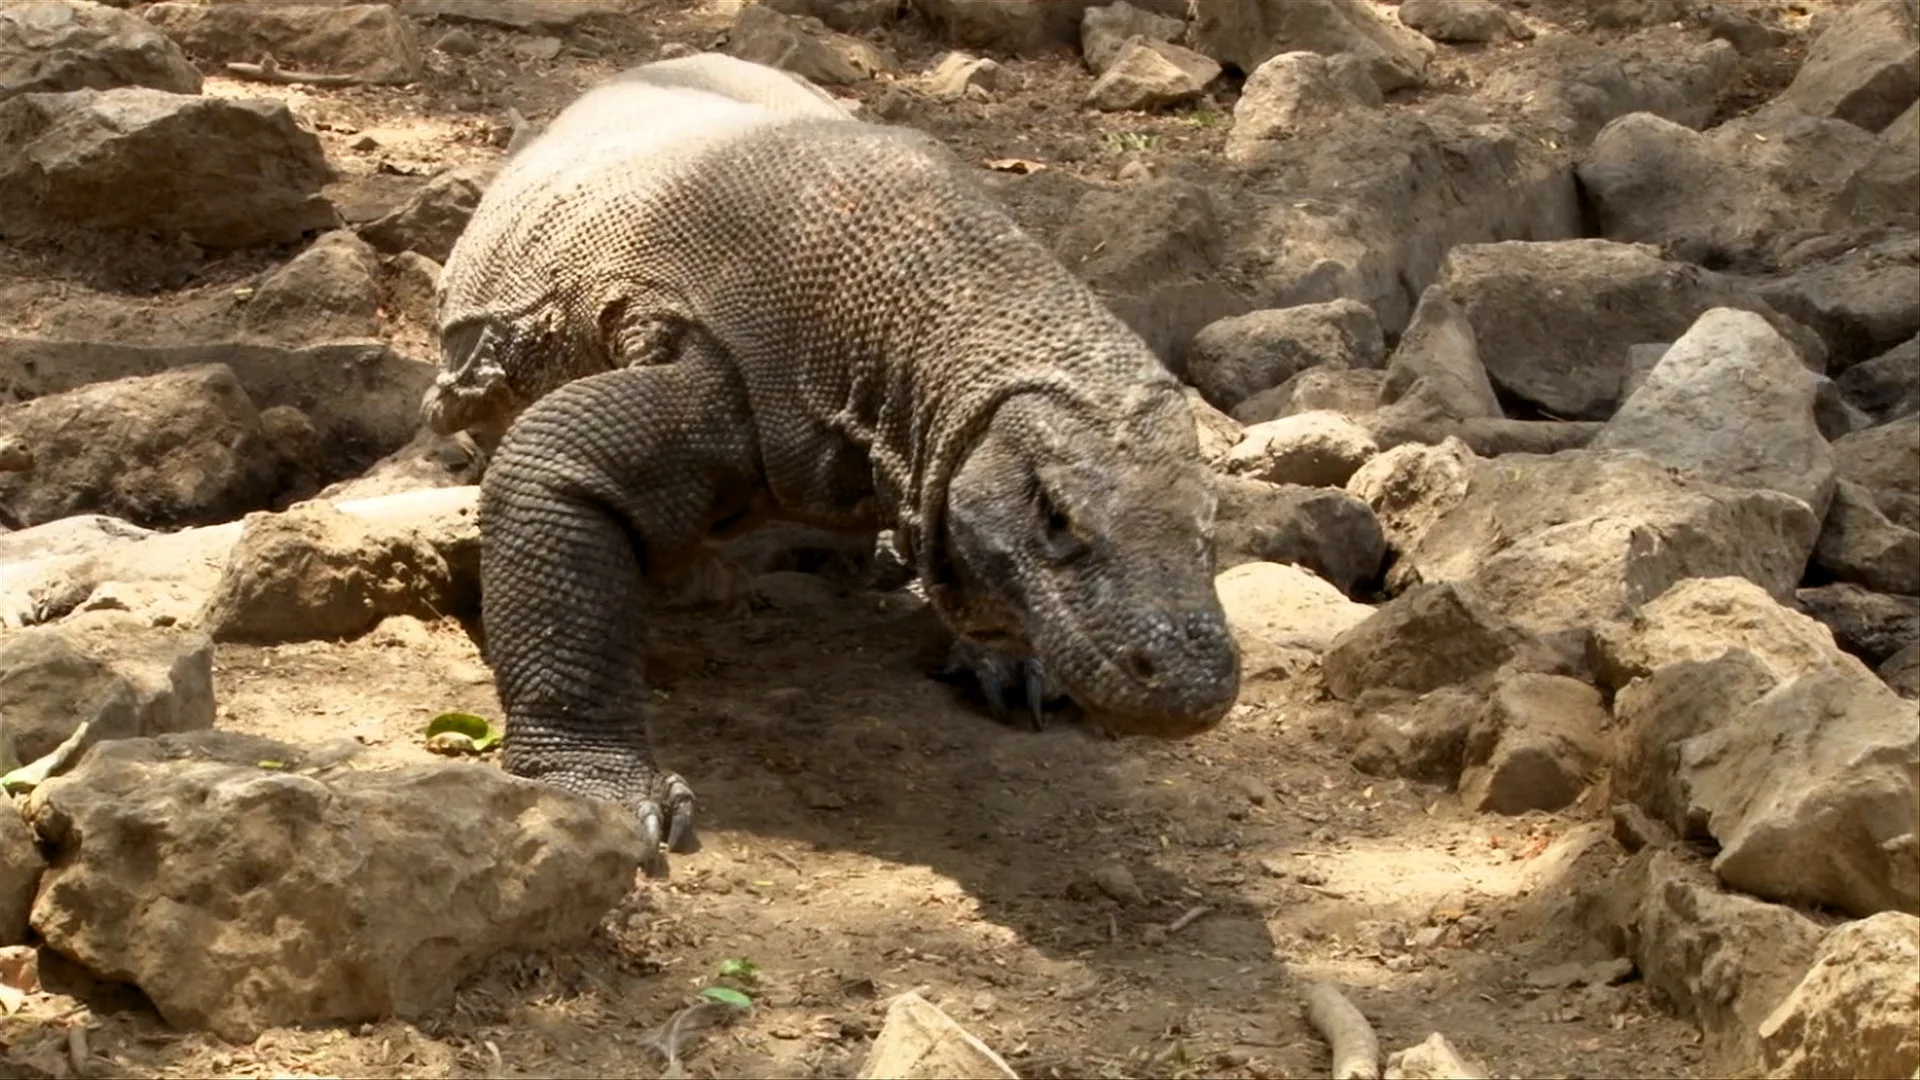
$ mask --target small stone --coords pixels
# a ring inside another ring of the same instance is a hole
[[[451,56],[467,57],[476,54],[480,49],[480,42],[472,32],[461,28],[454,28],[441,35],[433,46],[439,51]]]
[[[1129,870],[1124,866],[1117,863],[1105,863],[1095,868],[1089,875],[1090,879],[1102,893],[1124,905],[1143,905],[1147,903],[1147,898]]]

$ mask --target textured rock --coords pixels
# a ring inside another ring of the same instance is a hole
[[[1920,415],[1913,415],[1846,436],[1833,442],[1833,453],[1836,470],[1840,478],[1858,485],[1870,493],[1874,503],[1889,520],[1903,528],[1920,531]]]
[[[1909,233],[1876,243],[1852,246],[1830,257],[1817,257],[1823,244],[1806,249],[1790,275],[1762,285],[1759,292],[1771,307],[1819,332],[1830,353],[1829,370],[1842,371],[1920,334],[1920,234]]]
[[[1520,454],[1471,461],[1463,482],[1429,455],[1400,461],[1428,464],[1436,475],[1422,483],[1418,469],[1401,489],[1369,475],[1392,451],[1369,463],[1349,485],[1357,492],[1365,489],[1399,555],[1386,576],[1390,589],[1414,582],[1469,581],[1487,606],[1538,633],[1584,629],[1631,617],[1632,611],[1687,577],[1744,577],[1784,601],[1797,586],[1819,530],[1818,521],[1801,500],[1773,492],[1724,488],[1674,476],[1667,468],[1639,454],[1582,450],[1547,456]],[[1422,532],[1404,528],[1404,519],[1433,519]],[[1404,499],[1404,510],[1387,508],[1394,499]]]
[[[1335,487],[1343,486],[1356,470],[1377,453],[1378,448],[1363,428],[1335,412],[1307,412],[1247,427],[1240,442],[1229,451],[1222,464],[1226,472],[1278,484]]]
[[[1105,5],[1101,0],[1054,0],[1048,3],[1034,3],[1029,0],[916,0],[915,5],[943,39],[958,45],[1015,54],[1033,53],[1072,45],[1078,41],[1086,10]],[[1165,16],[1180,18],[1186,13],[1182,0],[1136,0],[1135,6]]]
[[[1888,912],[1833,928],[1821,941],[1813,964],[1802,981],[1759,1026],[1763,1065],[1770,1077],[1860,1076],[1908,1076],[1920,1070],[1920,989],[1913,974],[1920,966],[1920,920],[1909,914]]]
[[[1838,581],[1855,583],[1880,592],[1920,596],[1920,533],[1894,524],[1881,513],[1873,497],[1862,487],[1842,480],[1827,515],[1813,556],[1817,566]]]
[[[1486,707],[1484,691],[1478,687],[1445,686],[1410,700],[1403,694],[1390,691],[1365,692],[1354,707],[1354,721],[1348,734],[1354,767],[1367,775],[1405,778],[1453,789],[1461,779],[1466,745],[1471,729],[1482,720]]]
[[[1834,472],[1830,450],[1814,419],[1815,385],[1793,346],[1757,314],[1727,308],[1707,310],[1661,359],[1589,445],[1596,450],[1639,450],[1691,477],[1728,487],[1769,489],[1800,498],[1817,515],[1824,515],[1833,492]]]
[[[1920,97],[1920,34],[1914,9],[1898,0],[1868,0],[1837,14],[1814,42],[1791,85],[1776,98],[1776,105],[1814,116],[1844,120],[1870,131],[1881,131]]]
[[[1369,504],[1379,521],[1390,550],[1401,553],[1412,549],[1427,531],[1465,498],[1478,458],[1460,439],[1448,439],[1435,446],[1405,445],[1385,451],[1361,467],[1347,483],[1347,491]]]
[[[1598,240],[1466,244],[1449,251],[1440,278],[1447,295],[1464,312],[1476,339],[1478,354],[1494,386],[1553,415],[1567,418],[1605,420],[1619,405],[1631,366],[1630,350],[1641,343],[1674,341],[1712,307],[1735,307],[1779,319],[1755,292],[1732,280],[1663,258],[1654,247]],[[1809,332],[1775,323],[1809,359],[1825,363],[1817,338]]]
[[[1458,306],[1452,303],[1442,288],[1433,285],[1424,292],[1412,320],[1393,353],[1379,397],[1381,408],[1367,419],[1367,426],[1395,446],[1409,441],[1439,442],[1462,421],[1483,418],[1502,418],[1504,414],[1481,361],[1472,326]]]
[[[1850,366],[1836,378],[1835,383],[1842,396],[1879,424],[1920,414],[1920,335],[1873,358]]]
[[[333,227],[338,217],[319,189],[334,178],[316,135],[299,127],[285,104],[277,100],[187,96],[143,88],[22,95],[0,103],[0,231],[12,239],[57,237],[73,229],[146,231],[183,236],[204,247],[220,249],[296,241],[306,231]]]
[[[1838,645],[1871,666],[1878,666],[1902,648],[1920,640],[1920,597],[1877,593],[1846,582],[1798,590],[1795,597],[1799,608],[1828,627]]]
[[[1096,108],[1109,111],[1158,109],[1197,99],[1221,72],[1220,65],[1207,56],[1171,43],[1141,38],[1127,41],[1089,91],[1085,102]]]
[[[452,572],[434,545],[410,531],[383,529],[340,511],[328,502],[305,503],[283,514],[251,514],[228,560],[220,582],[197,621],[216,641],[277,642],[351,637],[370,629],[388,615],[411,615],[429,619],[454,608]]]
[[[1396,11],[1399,21],[1436,41],[1451,43],[1482,43],[1507,38],[1529,38],[1533,35],[1524,25],[1490,0],[1403,0]]]
[[[633,0],[400,0],[398,7],[401,14],[421,18],[438,18],[456,21],[481,23],[518,30],[560,30],[592,17],[625,14],[634,7]]]
[[[943,56],[933,69],[922,79],[922,86],[929,95],[944,100],[957,100],[968,96],[970,91],[977,95],[988,95],[1014,86],[1018,79],[1011,71],[994,60],[972,56],[962,52],[952,52]]]
[[[423,72],[422,51],[413,27],[390,5],[381,3],[194,4],[171,0],[147,6],[142,14],[195,57],[212,62],[256,62],[268,54],[284,67],[351,77],[371,84],[402,84],[419,79]]]
[[[1487,610],[1468,593],[1450,583],[1417,586],[1376,610],[1368,619],[1341,633],[1330,645],[1323,660],[1327,688],[1338,699],[1352,701],[1369,689],[1390,689],[1419,694],[1497,669],[1515,656],[1525,635]]]
[[[1757,1031],[1774,1008],[1794,987],[1812,962],[1822,935],[1820,924],[1792,909],[1722,890],[1700,863],[1676,851],[1649,848],[1629,861],[1613,878],[1612,931],[1653,995],[1702,1028],[1709,1052],[1732,1072],[1745,1072],[1758,1053]]]
[[[1313,367],[1299,372],[1278,386],[1247,398],[1232,410],[1233,418],[1245,424],[1254,424],[1315,410],[1331,411],[1353,419],[1364,417],[1376,408],[1388,373],[1374,369],[1347,369],[1332,367]]]
[[[1355,0],[1247,0],[1241,3],[1195,5],[1189,31],[1195,47],[1225,64],[1249,74],[1272,57],[1290,51],[1308,51],[1330,56],[1346,53],[1361,58],[1381,91],[1388,92],[1420,84],[1435,46],[1422,35],[1382,16],[1371,5]]]
[[[30,829],[8,801],[9,805],[0,807],[0,947],[25,944],[29,939],[29,913],[45,867],[45,860]]]
[[[1372,511],[1358,498],[1336,489],[1269,484],[1244,478],[1220,477],[1217,481],[1220,502],[1215,531],[1215,548],[1220,567],[1230,567],[1246,561],[1269,561],[1296,564],[1312,571],[1350,595],[1370,586],[1378,576],[1386,550],[1384,537]]]
[[[1339,589],[1306,569],[1270,562],[1249,562],[1232,568],[1217,576],[1216,587],[1242,655],[1242,674],[1249,680],[1291,677],[1307,666],[1327,648],[1337,634],[1370,616],[1372,608],[1349,600]]]
[[[333,766],[289,745],[222,732],[105,744],[90,752],[73,772],[35,790],[29,818],[56,854],[32,911],[32,924],[50,946],[99,978],[135,984],[171,1025],[245,1043],[267,1028],[418,1016],[448,1006],[457,983],[507,949],[535,949],[581,942],[631,885],[641,849],[637,820],[619,806],[585,800],[475,764],[446,764],[364,772]]]
[[[1277,386],[1301,370],[1315,367],[1380,368],[1384,353],[1382,329],[1370,308],[1349,299],[1278,309],[1261,310],[1212,322],[1196,334],[1188,349],[1185,376],[1215,406],[1230,412],[1252,394]]]
[[[352,232],[341,230],[324,234],[298,256],[263,279],[248,302],[242,323],[249,332],[264,339],[294,347],[332,339],[376,337],[380,330],[380,300],[377,256],[371,247]]]
[[[1607,714],[1596,689],[1566,676],[1523,672],[1501,682],[1495,690],[1482,721],[1471,730],[1465,746],[1465,766],[1459,782],[1461,801],[1470,810],[1513,815],[1533,810],[1556,811],[1572,803],[1595,777],[1606,756]]]
[[[174,43],[139,16],[88,0],[37,0],[0,6],[0,101],[21,94],[141,86],[182,94],[199,94],[203,77]]]
[[[1015,1080],[1019,1076],[1001,1057],[936,1006],[909,990],[890,1001],[880,1032],[876,1036],[858,1075],[861,1080],[938,1080],[950,1077],[977,1077],[986,1080]]]
[[[1862,674],[1815,671],[1778,686],[1749,707],[1736,723],[1715,727],[1680,743],[1676,752],[1690,833],[1699,830],[1720,844],[1712,869],[1728,886],[1771,900],[1833,907],[1861,917],[1885,910],[1920,912],[1920,729],[1915,726],[1913,708],[1878,679]]]
[[[1829,210],[1828,225],[1841,229],[1882,223],[1905,229],[1920,228],[1920,200],[1915,193],[1920,186],[1920,102],[1913,104],[1880,134],[1867,160],[1844,184]]]
[[[1686,740],[1719,727],[1739,722],[1754,703],[1779,684],[1779,676],[1754,654],[1735,648],[1710,654],[1706,659],[1679,659],[1620,688],[1614,701],[1616,757],[1610,777],[1610,796],[1617,802],[1633,803],[1677,835],[1701,832],[1700,824],[1687,822],[1688,799],[1679,770],[1679,748]]]
[[[1608,687],[1619,688],[1678,662],[1707,660],[1731,650],[1744,650],[1762,664],[1777,681],[1813,672],[1835,671],[1864,676],[1866,667],[1840,649],[1828,627],[1778,601],[1759,586],[1744,578],[1694,578],[1683,579],[1640,607],[1625,621],[1596,628],[1592,647],[1594,671]]]
[[[103,612],[58,627],[38,627],[8,632],[0,643],[0,695],[7,703],[4,726],[21,761],[30,762],[51,752],[83,722],[90,724],[90,740],[122,739],[211,728],[215,717],[211,645],[205,635],[145,625],[143,620]]]
[[[1314,52],[1284,52],[1265,61],[1249,74],[1233,110],[1233,123],[1225,146],[1228,159],[1239,162],[1255,162],[1277,142],[1306,128],[1330,125],[1358,109],[1379,108],[1384,100],[1364,60],[1350,54],[1323,56]]]
[[[786,15],[761,4],[741,5],[727,39],[726,52],[743,60],[784,69],[819,85],[846,85],[864,81],[894,66],[877,48],[863,40],[831,31],[816,21]]]
[[[1159,42],[1174,42],[1185,33],[1184,20],[1136,7],[1122,0],[1113,3],[1085,9],[1080,26],[1081,52],[1088,68],[1097,75],[1104,74],[1119,56],[1129,41],[1136,37]]]
[[[361,237],[380,251],[390,253],[413,251],[443,264],[456,241],[470,219],[495,171],[492,166],[459,166],[436,174],[397,208],[358,229]]]
[[[278,468],[264,442],[256,407],[229,369],[221,365],[206,365],[140,378],[116,380],[0,408],[0,435],[16,434],[34,449],[40,463],[29,473],[0,474],[0,499],[30,525],[80,513],[104,513],[148,526],[170,526],[224,520],[266,504],[276,489]]]
[[[1876,151],[1875,137],[1854,125],[1781,111],[1736,118],[1704,134],[1644,112],[1615,119],[1597,135],[1578,166],[1579,180],[1593,200],[1601,235],[1615,241],[1658,244],[1678,258],[1712,267],[1761,265],[1813,233],[1812,225],[1828,214],[1853,175]]]
[[[1608,122],[1633,113],[1649,113],[1689,128],[1702,128],[1715,121],[1726,92],[1736,85],[1745,67],[1736,48],[1726,42],[1684,38],[1680,35],[1630,35],[1598,40],[1579,34],[1551,34],[1524,49],[1502,53],[1502,63],[1487,76],[1482,99],[1517,112],[1533,127],[1554,133],[1565,146],[1586,146]],[[1590,9],[1597,16],[1629,5],[1613,1]]]

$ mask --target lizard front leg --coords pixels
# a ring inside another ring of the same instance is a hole
[[[754,427],[737,374],[709,350],[697,344],[673,364],[621,369],[569,382],[531,405],[507,434],[481,484],[482,616],[488,658],[506,712],[505,765],[509,772],[586,796],[620,802],[637,812],[647,840],[643,867],[654,877],[667,870],[660,843],[677,852],[692,847],[693,792],[679,776],[657,768],[649,747],[642,713],[643,575],[668,575],[717,523],[750,510],[762,485]]]

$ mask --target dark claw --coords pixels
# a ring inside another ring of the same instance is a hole
[[[638,802],[635,807],[641,826],[643,849],[641,869],[649,878],[664,878],[668,876],[667,852],[683,854],[698,850],[698,842],[693,830],[694,792],[678,774],[664,773],[656,781],[651,796]]]
[[[1011,726],[1013,722],[1010,708],[1016,695],[1024,697],[1030,718],[1026,725],[1036,732],[1048,727],[1047,704],[1065,698],[1065,694],[1052,684],[1042,663],[1032,656],[997,649],[964,640],[955,642],[941,676],[951,680],[970,677],[977,686],[990,713],[997,722]]]

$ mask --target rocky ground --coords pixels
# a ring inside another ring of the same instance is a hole
[[[9,768],[54,756],[62,776],[7,775],[19,814],[0,814],[0,1076],[855,1076],[900,994],[915,989],[1027,1076],[1324,1076],[1331,1053],[1302,1010],[1311,985],[1339,987],[1394,1052],[1438,1034],[1485,1076],[1920,1075],[1920,119],[1920,9],[1911,1],[1143,0],[1134,8],[1061,0],[403,0],[390,4],[0,2],[0,716]],[[716,609],[691,582],[661,603],[648,662],[657,752],[700,792],[704,849],[634,889],[633,826],[616,813],[504,778],[489,748],[452,762],[428,749],[427,721],[449,710],[500,716],[479,648],[474,500],[482,448],[418,433],[417,403],[433,372],[435,275],[500,160],[584,88],[632,64],[711,48],[790,68],[875,120],[935,133],[1187,380],[1221,492],[1220,582],[1248,673],[1240,703],[1220,729],[1175,745],[1003,728],[935,672],[945,644],[925,607],[858,552],[794,530],[736,546],[752,601]],[[699,996],[718,987],[750,996],[750,1014]],[[1390,1075],[1440,1075],[1409,1054]]]

